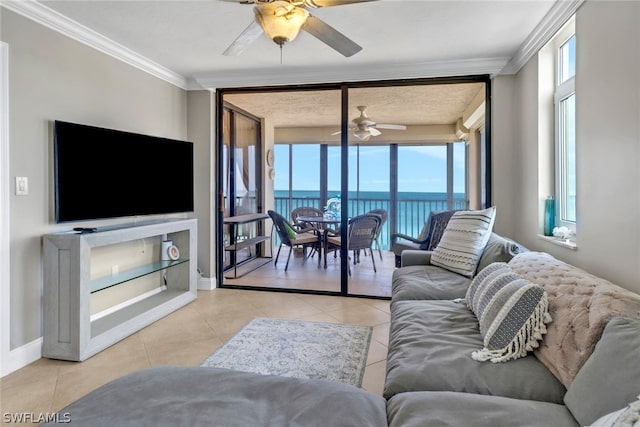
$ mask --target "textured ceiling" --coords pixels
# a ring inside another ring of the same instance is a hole
[[[486,86],[482,83],[466,83],[462,84],[447,84],[364,88],[350,89],[349,94],[349,118],[356,118],[360,113],[355,107],[361,105],[367,106],[367,114],[378,123],[413,125],[455,124],[474,97]],[[341,97],[338,90],[314,91],[239,94],[226,94],[224,100],[252,114],[262,118],[268,118],[275,127],[337,126],[339,130]]]

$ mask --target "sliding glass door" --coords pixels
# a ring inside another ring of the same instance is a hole
[[[478,201],[487,193],[478,178],[489,158],[476,155],[487,150],[477,148],[487,140],[468,137],[478,132],[477,123],[484,124],[488,78],[461,78],[373,84],[333,84],[280,88],[225,90],[221,97],[232,112],[219,116],[226,129],[221,148],[225,167],[224,209],[235,213],[274,210],[296,226],[292,213],[297,208],[304,207],[322,210],[337,200],[342,207],[339,219],[328,223],[326,218],[310,222],[318,236],[318,248],[305,260],[305,251],[280,246],[285,240],[273,231],[272,246],[274,255],[281,248],[279,261],[258,270],[264,276],[233,283],[258,288],[283,288],[292,290],[381,297],[389,297],[394,263],[391,247],[393,232],[417,236],[430,212],[454,209],[479,208]],[[349,246],[350,223],[354,218],[371,213],[378,215],[383,225],[376,231],[372,249],[354,251]],[[276,159],[270,162],[264,155],[270,151]],[[238,140],[256,140],[257,147]],[[341,251],[336,249],[337,236],[341,238]],[[333,246],[328,244],[327,236],[333,237]],[[284,270],[290,253],[289,267]]]
[[[259,174],[260,165],[259,161],[261,150],[261,129],[259,120],[244,113],[227,106],[223,112],[223,121],[224,135],[222,147],[222,174],[223,214],[224,218],[242,215],[258,213],[261,199],[261,182]],[[254,237],[261,234],[261,223],[256,222],[238,225],[225,225],[223,231],[223,242],[226,247]],[[233,265],[239,265],[261,255],[263,248],[250,246],[242,250],[234,251],[224,251],[224,270],[228,269]]]
[[[431,212],[458,209],[466,209],[468,205],[466,190],[467,175],[466,162],[466,150],[464,141],[438,145],[422,145],[402,146],[398,147],[397,176],[397,220],[395,228],[399,233],[417,237]],[[415,170],[420,170],[421,174],[416,174]]]

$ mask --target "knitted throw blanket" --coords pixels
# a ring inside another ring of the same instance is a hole
[[[548,297],[549,311],[553,321],[546,325],[547,333],[534,353],[543,364],[568,388],[578,371],[591,354],[606,324],[612,317],[619,316],[640,319],[640,295],[634,293],[556,259],[549,254],[537,252],[525,252],[514,257],[509,263],[512,269],[526,279],[541,286],[546,292]]]

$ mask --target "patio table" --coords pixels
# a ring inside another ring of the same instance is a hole
[[[327,236],[330,229],[326,226],[330,224],[336,225],[341,223],[341,218],[334,219],[321,216],[301,216],[297,218],[298,221],[312,223],[310,224],[315,224],[317,229],[322,232],[321,237],[322,242],[321,246],[322,248],[322,252],[318,261],[318,267],[320,267],[320,263],[323,256],[324,256],[324,268],[327,269]]]

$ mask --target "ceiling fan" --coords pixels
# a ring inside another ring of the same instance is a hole
[[[348,58],[363,48],[317,17],[310,14],[308,10],[317,8],[337,6],[372,1],[376,0],[221,0],[224,1],[254,5],[254,20],[231,44],[222,54],[228,56],[235,56],[241,53],[263,33],[281,47],[287,42],[293,41],[301,29],[306,31]]]
[[[406,130],[406,126],[397,124],[385,124],[377,123],[368,116],[366,112],[366,106],[357,106],[357,108],[360,112],[359,116],[352,120],[352,122],[349,126],[349,130],[354,130],[354,136],[361,141],[365,141],[369,140],[371,136],[378,136],[382,134],[378,129],[402,130]],[[331,134],[336,135],[342,133],[338,131]]]

